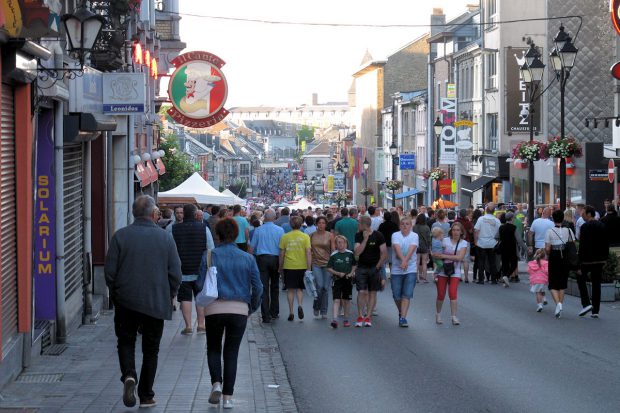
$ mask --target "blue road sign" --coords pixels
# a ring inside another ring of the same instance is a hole
[[[414,154],[401,154],[400,157],[400,169],[403,170],[414,170],[415,168],[415,159],[416,155]]]

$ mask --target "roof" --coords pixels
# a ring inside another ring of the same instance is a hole
[[[453,37],[455,32],[462,27],[462,24],[465,23],[473,17],[479,14],[479,9],[474,11],[467,11],[457,17],[446,23],[442,31],[428,38],[428,43],[443,43],[449,41]]]
[[[321,142],[317,145],[308,151],[303,156],[303,157],[310,156],[329,156],[330,152],[330,143],[326,140]]]

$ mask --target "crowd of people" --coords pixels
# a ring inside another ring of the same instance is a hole
[[[249,315],[258,310],[265,325],[280,317],[279,295],[281,287],[286,291],[289,321],[304,320],[304,290],[313,300],[313,316],[317,319],[330,319],[329,327],[372,327],[376,312],[377,294],[389,284],[398,317],[398,327],[409,327],[408,316],[416,284],[434,282],[436,286],[435,322],[443,325],[442,312],[447,293],[450,304],[450,323],[458,327],[458,290],[461,283],[502,285],[506,288],[519,281],[518,261],[527,259],[531,291],[536,296],[536,311],[543,312],[547,289],[556,305],[554,315],[561,318],[569,271],[576,271],[581,297],[580,316],[599,317],[601,273],[611,244],[617,241],[620,219],[611,204],[602,218],[594,207],[580,204],[565,211],[542,208],[536,211],[534,221],[529,225],[523,203],[512,206],[490,203],[481,208],[465,208],[456,211],[423,207],[404,212],[401,207],[384,210],[378,206],[342,208],[336,206],[292,211],[288,208],[248,211],[240,206],[224,207],[209,205],[201,210],[190,204],[160,211],[151,197],[142,195],[133,203],[134,223],[116,233],[112,239],[105,265],[106,280],[116,309],[115,318],[124,402],[128,407],[136,404],[135,342],[139,328],[143,336],[143,365],[137,390],[141,407],[155,406],[152,389],[164,319],[170,319],[176,300],[180,305],[185,325],[180,334],[193,335],[192,303],[203,288],[209,267],[216,269],[218,299],[204,308],[196,305],[196,334],[206,334],[208,363],[212,385],[209,402],[231,409],[238,353]],[[156,256],[145,270],[143,256]],[[356,313],[351,306],[354,287],[356,291]],[[588,277],[592,282],[591,298],[586,285]]]

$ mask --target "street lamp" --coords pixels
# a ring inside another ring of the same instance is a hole
[[[312,199],[314,199],[315,195],[315,190],[316,178],[314,175],[311,179],[311,186],[312,190],[311,191],[312,195]]]
[[[369,163],[366,157],[363,163],[364,175],[364,190],[368,189],[367,188],[367,174],[369,167]],[[365,199],[365,206],[367,209],[368,205],[368,195],[366,192]]]
[[[442,122],[439,117],[438,115],[433,125],[434,132],[437,139],[437,148],[436,152],[437,156],[437,167],[439,167],[440,160],[439,153],[441,138],[441,136],[444,126]],[[435,183],[437,190],[437,198],[438,200],[440,196],[439,193],[439,186],[437,182]],[[432,195],[432,189],[429,189],[429,191]]]
[[[557,78],[560,82],[560,139],[565,139],[565,86],[575,62],[576,57],[578,50],[574,45],[571,38],[565,31],[564,25],[560,25],[559,31],[553,39],[555,46],[550,55],[550,59]],[[566,158],[562,157],[560,160],[560,208],[562,211],[566,210]]]
[[[534,140],[534,102],[539,99],[542,93],[536,95],[544,73],[545,66],[540,59],[540,54],[534,43],[530,42],[530,48],[525,56],[526,61],[520,69],[520,74],[526,85],[529,92],[529,102],[528,107],[530,142]],[[528,179],[529,183],[528,192],[528,225],[531,226],[534,218],[535,177],[534,176],[534,162],[529,162]]]
[[[347,193],[347,181],[349,169],[349,165],[346,159],[345,159],[343,164],[342,169],[344,173],[344,190],[345,196]],[[347,204],[346,200],[345,199],[345,208]]]
[[[321,178],[322,188],[322,193],[321,191],[323,198],[323,203],[325,200],[325,186],[326,178],[324,174],[323,174]]]
[[[393,141],[391,145],[390,144],[389,149],[392,159],[392,180],[396,180],[397,178],[396,170],[397,160],[397,156],[398,148],[395,142]],[[395,198],[394,192],[393,190],[392,199],[392,207],[396,207]]]

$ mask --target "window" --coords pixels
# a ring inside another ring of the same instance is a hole
[[[498,114],[497,113],[493,114],[487,114],[487,125],[488,135],[486,145],[486,149],[493,151],[497,151],[498,147]]]
[[[409,133],[409,112],[407,111],[403,111],[403,134],[406,135]]]
[[[486,22],[489,23],[496,23],[497,21],[497,0],[485,0],[485,8],[486,8],[485,12]],[[497,26],[494,24],[489,24],[491,25],[487,25],[487,30],[489,30]]]
[[[245,176],[249,175],[249,164],[240,164],[240,175]]]
[[[491,53],[486,55],[487,77],[487,89],[497,89],[497,53]]]
[[[322,161],[316,161],[315,166],[315,170],[320,170],[324,169],[322,167]]]

